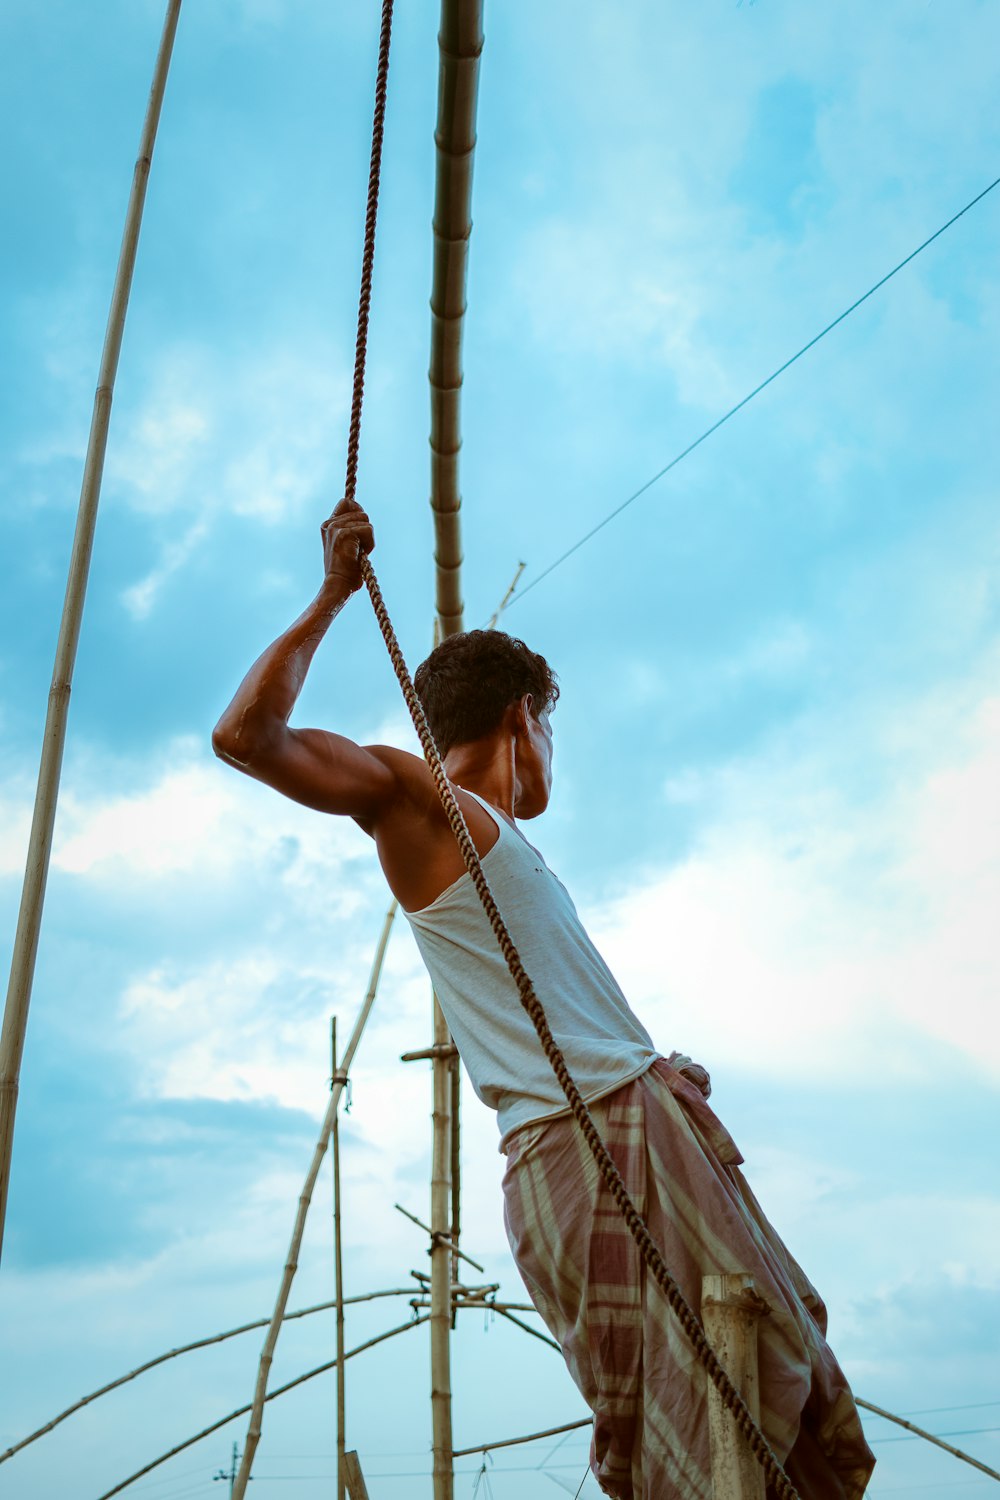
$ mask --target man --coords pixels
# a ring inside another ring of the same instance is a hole
[[[291,728],[288,721],[317,647],[349,596],[362,586],[358,557],[375,546],[370,520],[356,503],[343,501],[323,527],[325,578],[315,601],[253,666],[214,731],[214,748],[227,762],[320,812],[350,816],[373,838],[388,883],[406,913],[478,1096],[496,1110],[507,1161],[504,1189],[508,1234],[521,1274],[595,1414],[592,1466],[603,1491],[622,1500],[712,1500],[704,1375],[659,1291],[647,1282],[637,1251],[609,1196],[523,1009],[422,759],[388,746],[363,746],[324,730]],[[476,631],[444,641],[415,674],[417,687],[488,879],[565,1058],[632,1195],[689,1303],[698,1309],[704,1273],[747,1270],[770,1308],[759,1337],[761,1425],[805,1500],[858,1500],[873,1465],[846,1382],[825,1340],[825,1310],[818,1296],[768,1224],[737,1169],[742,1158],[707,1104],[707,1075],[677,1055],[663,1059],[585,932],[566,891],[516,825],[545,811],[553,782],[551,713],[559,693],[545,659],[500,632]]]

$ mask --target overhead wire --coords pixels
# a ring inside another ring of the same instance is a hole
[[[698,448],[858,309],[965,215],[1000,185],[1000,177],[997,177],[820,331],[648,479],[525,585],[517,589],[505,604],[508,609],[515,605]]]

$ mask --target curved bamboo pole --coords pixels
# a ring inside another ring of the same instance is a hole
[[[193,1445],[226,1425],[231,1421],[250,1412],[252,1406],[246,1405],[228,1414],[158,1457],[100,1496],[97,1500],[110,1500],[137,1480]],[[378,1335],[345,1354],[345,1361],[399,1334],[426,1322],[428,1318],[418,1317]],[[268,1403],[298,1386],[336,1367],[335,1359],[311,1370],[269,1393],[264,1398]]]
[[[345,1052],[340,1070],[334,1080],[330,1099],[302,1191],[278,1297],[260,1358],[258,1375],[241,1465],[232,1492],[232,1500],[243,1500],[260,1434],[267,1382],[277,1340],[298,1262],[298,1257],[311,1198],[328,1144],[346,1080],[376,996],[387,946],[398,904],[394,899],[388,908],[374,958],[367,992]]]
[[[0,1454],[0,1464],[8,1460],[20,1451],[50,1432],[68,1418],[86,1406],[162,1364],[188,1353],[223,1342],[248,1332],[267,1327],[271,1319],[265,1317],[229,1330],[205,1337],[162,1353],[82,1397],[43,1425]],[[355,1295],[344,1299],[344,1306],[394,1296],[412,1296],[413,1290],[411,1286]],[[290,1321],[337,1308],[336,1299],[284,1314],[284,1321]]]
[[[593,1425],[593,1416],[570,1423],[519,1437],[502,1440],[455,1451],[455,1458],[492,1451],[496,1449],[526,1444],[546,1437],[557,1436],[581,1428]]]
[[[918,1437],[927,1441],[976,1468],[995,1480],[1000,1481],[1000,1472],[986,1465],[965,1452],[947,1443],[924,1429],[869,1402],[855,1397],[856,1405],[874,1413],[904,1428]]]
[[[135,167],[99,371],[68,578],[50,690],[31,831],[0,1044],[0,1252],[5,1219],[20,1068],[27,1023],[51,849],[72,682],[94,538],[114,388],[135,263],[147,182],[182,0],[169,0]]]

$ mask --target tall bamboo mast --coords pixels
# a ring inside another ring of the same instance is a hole
[[[440,60],[436,152],[430,379],[431,407],[431,502],[435,525],[436,609],[442,638],[464,629],[460,573],[462,558],[460,526],[459,454],[461,446],[460,401],[463,376],[462,353],[469,245],[472,230],[471,201],[480,54],[483,47],[482,0],[442,0],[439,40]]]
[[[151,161],[182,0],[169,0],[136,161],[99,371],[68,578],[49,697],[31,831],[0,1044],[0,1250],[5,1218],[19,1078],[50,856],[73,674],[92,551],[113,395]]]
[[[462,355],[469,243],[472,229],[471,199],[480,54],[483,47],[482,0],[442,0],[439,40],[440,61],[436,144],[436,181],[433,226],[434,247],[431,304],[430,404],[431,502],[435,529],[436,599],[436,638],[443,639],[464,629],[462,597],[459,470]],[[434,1500],[453,1500],[450,1352],[452,1252],[436,1235],[449,1235],[456,1244],[460,1226],[459,1132],[457,1059],[448,1056],[451,1039],[436,996],[433,1001],[433,1126],[431,1208],[431,1364]]]

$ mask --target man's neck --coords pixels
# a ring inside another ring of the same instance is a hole
[[[513,820],[516,789],[515,762],[513,742],[510,736],[500,734],[453,747],[447,754],[444,763],[447,774],[453,783],[476,794]]]

